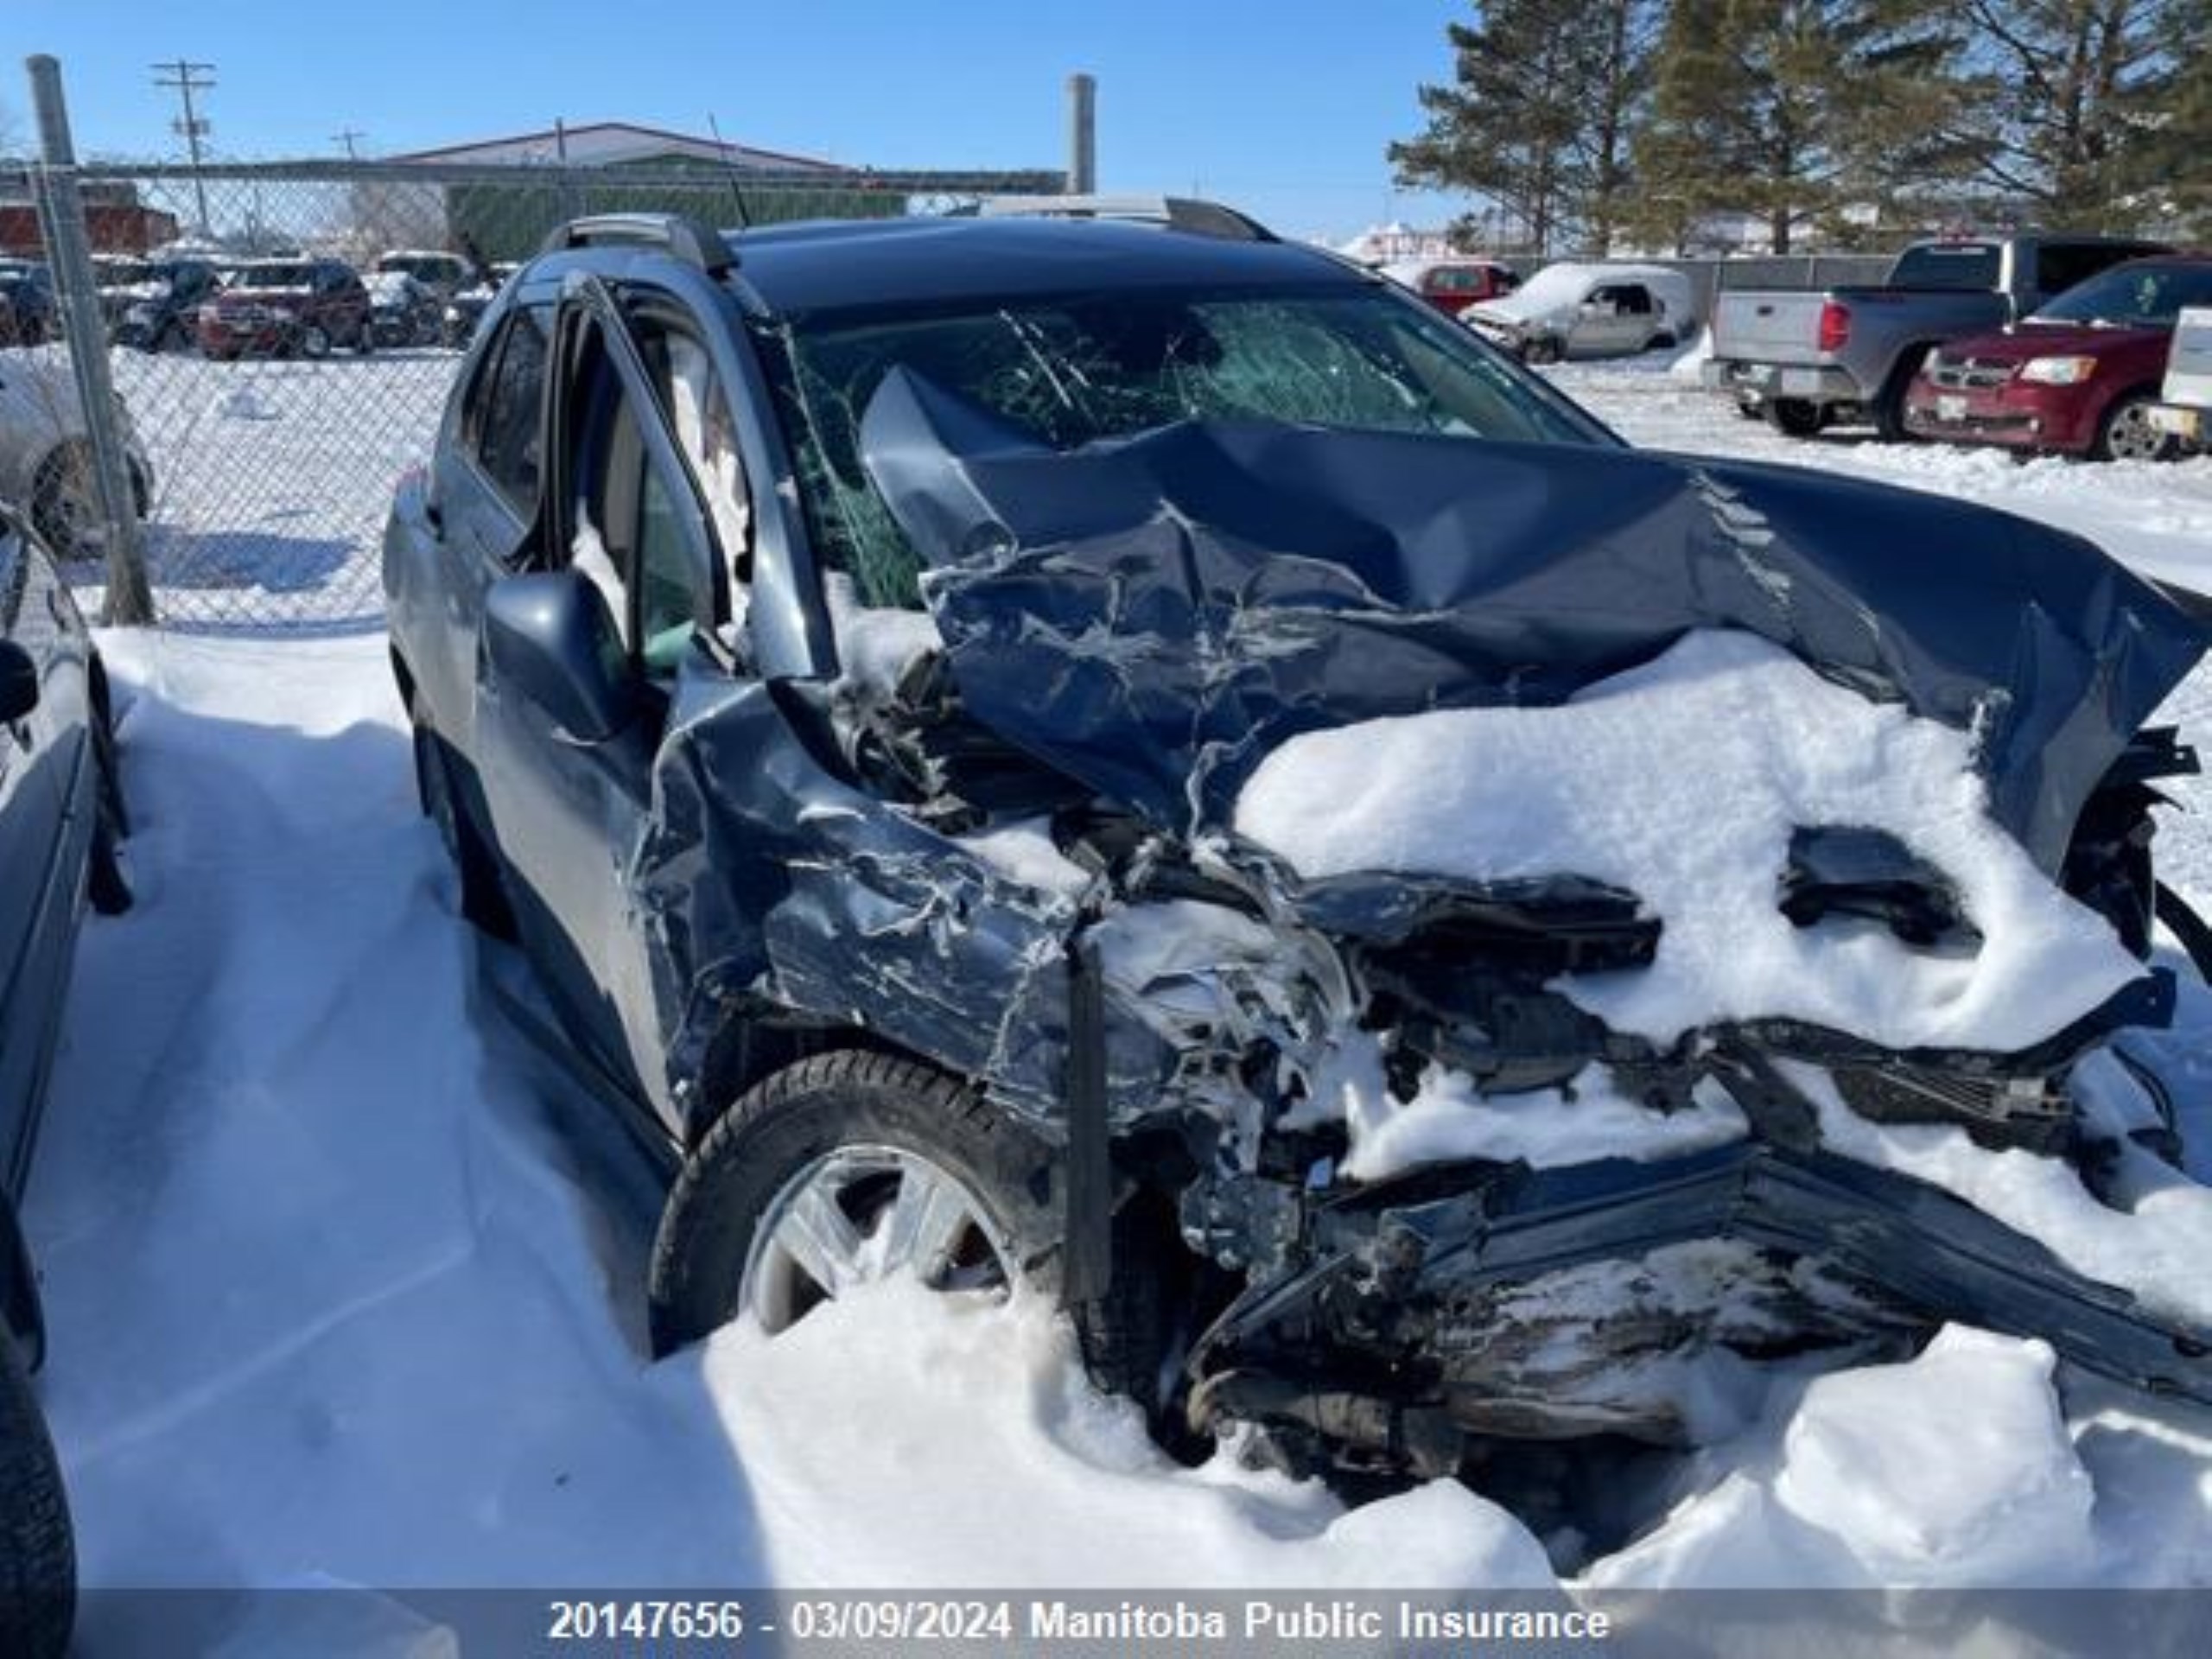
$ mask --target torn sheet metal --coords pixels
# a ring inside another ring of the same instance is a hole
[[[1980,507],[1799,470],[1610,449],[1233,423],[1185,423],[1062,454],[905,369],[894,369],[872,399],[861,431],[868,470],[930,573],[925,585],[968,712],[1022,749],[1176,831],[1221,822],[1249,768],[1294,733],[1443,707],[1548,702],[1657,654],[1694,628],[1744,628],[1777,642],[1832,679],[1975,735],[1996,820],[2055,873],[2082,805],[2141,722],[2212,642],[2205,624],[2080,538]]]

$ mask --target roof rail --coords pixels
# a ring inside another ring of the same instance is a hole
[[[554,229],[540,251],[551,252],[597,245],[627,245],[658,247],[711,276],[719,276],[738,264],[737,257],[719,232],[688,216],[667,213],[619,213],[579,218]]]
[[[1099,195],[1066,194],[991,197],[981,201],[976,213],[982,217],[1033,216],[1105,219],[1157,224],[1173,230],[1226,239],[1274,242],[1279,238],[1258,221],[1232,207],[1200,199],[1158,195]]]

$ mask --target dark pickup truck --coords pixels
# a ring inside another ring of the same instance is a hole
[[[1904,394],[1928,352],[1948,339],[1993,331],[2026,315],[2058,294],[2122,260],[2167,251],[2159,244],[2114,238],[2022,234],[2005,238],[1933,240],[1914,244],[1899,255],[1883,285],[1813,290],[1722,290],[1715,299],[1713,357],[1704,372],[1705,382],[1792,436],[1808,436],[1833,424],[1867,422],[1886,440],[1904,439]]]

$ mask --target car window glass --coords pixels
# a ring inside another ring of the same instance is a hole
[[[659,418],[658,410],[638,408],[612,363],[600,355],[587,368],[579,397],[571,563],[605,597],[626,653],[653,675],[673,672],[698,624],[695,556],[677,502],[684,481],[666,476],[651,452],[641,421]]]
[[[1927,244],[1908,249],[1899,257],[1889,279],[1889,286],[1899,289],[1995,289],[2000,283],[2001,249],[1993,243]]]
[[[647,363],[656,372],[673,434],[703,497],[727,575],[732,634],[741,631],[749,580],[753,537],[751,502],[730,400],[709,353],[702,343],[683,332],[670,330],[645,340]]]
[[[484,472],[518,514],[528,518],[536,504],[541,470],[540,415],[546,362],[545,323],[537,307],[520,307],[512,313],[480,387],[480,411],[474,424],[474,448]]]
[[[2082,283],[2036,312],[2038,321],[2073,322],[2107,327],[2171,327],[2180,308],[2212,304],[2212,262],[2141,261],[2116,265]]]
[[[1068,448],[1186,419],[1262,419],[1342,429],[1535,442],[1605,442],[1435,309],[1373,292],[1192,296],[1122,291],[1093,300],[1026,301],[958,315],[798,327],[791,363],[772,362],[817,556],[852,577],[860,601],[869,607],[918,607],[920,563],[867,478],[857,454],[857,427],[882,376],[898,364],[976,402],[1056,448]]]
[[[2062,244],[2040,245],[2036,252],[2035,287],[2040,293],[2054,296],[2136,251],[2125,244]]]

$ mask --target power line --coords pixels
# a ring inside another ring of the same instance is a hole
[[[193,94],[212,89],[217,84],[213,78],[215,64],[181,59],[152,64],[156,71],[155,86],[178,92],[183,114],[172,126],[186,141],[192,166],[200,230],[204,236],[211,232],[204,181],[199,175],[203,163],[201,140],[211,129],[210,124],[196,112]]]

